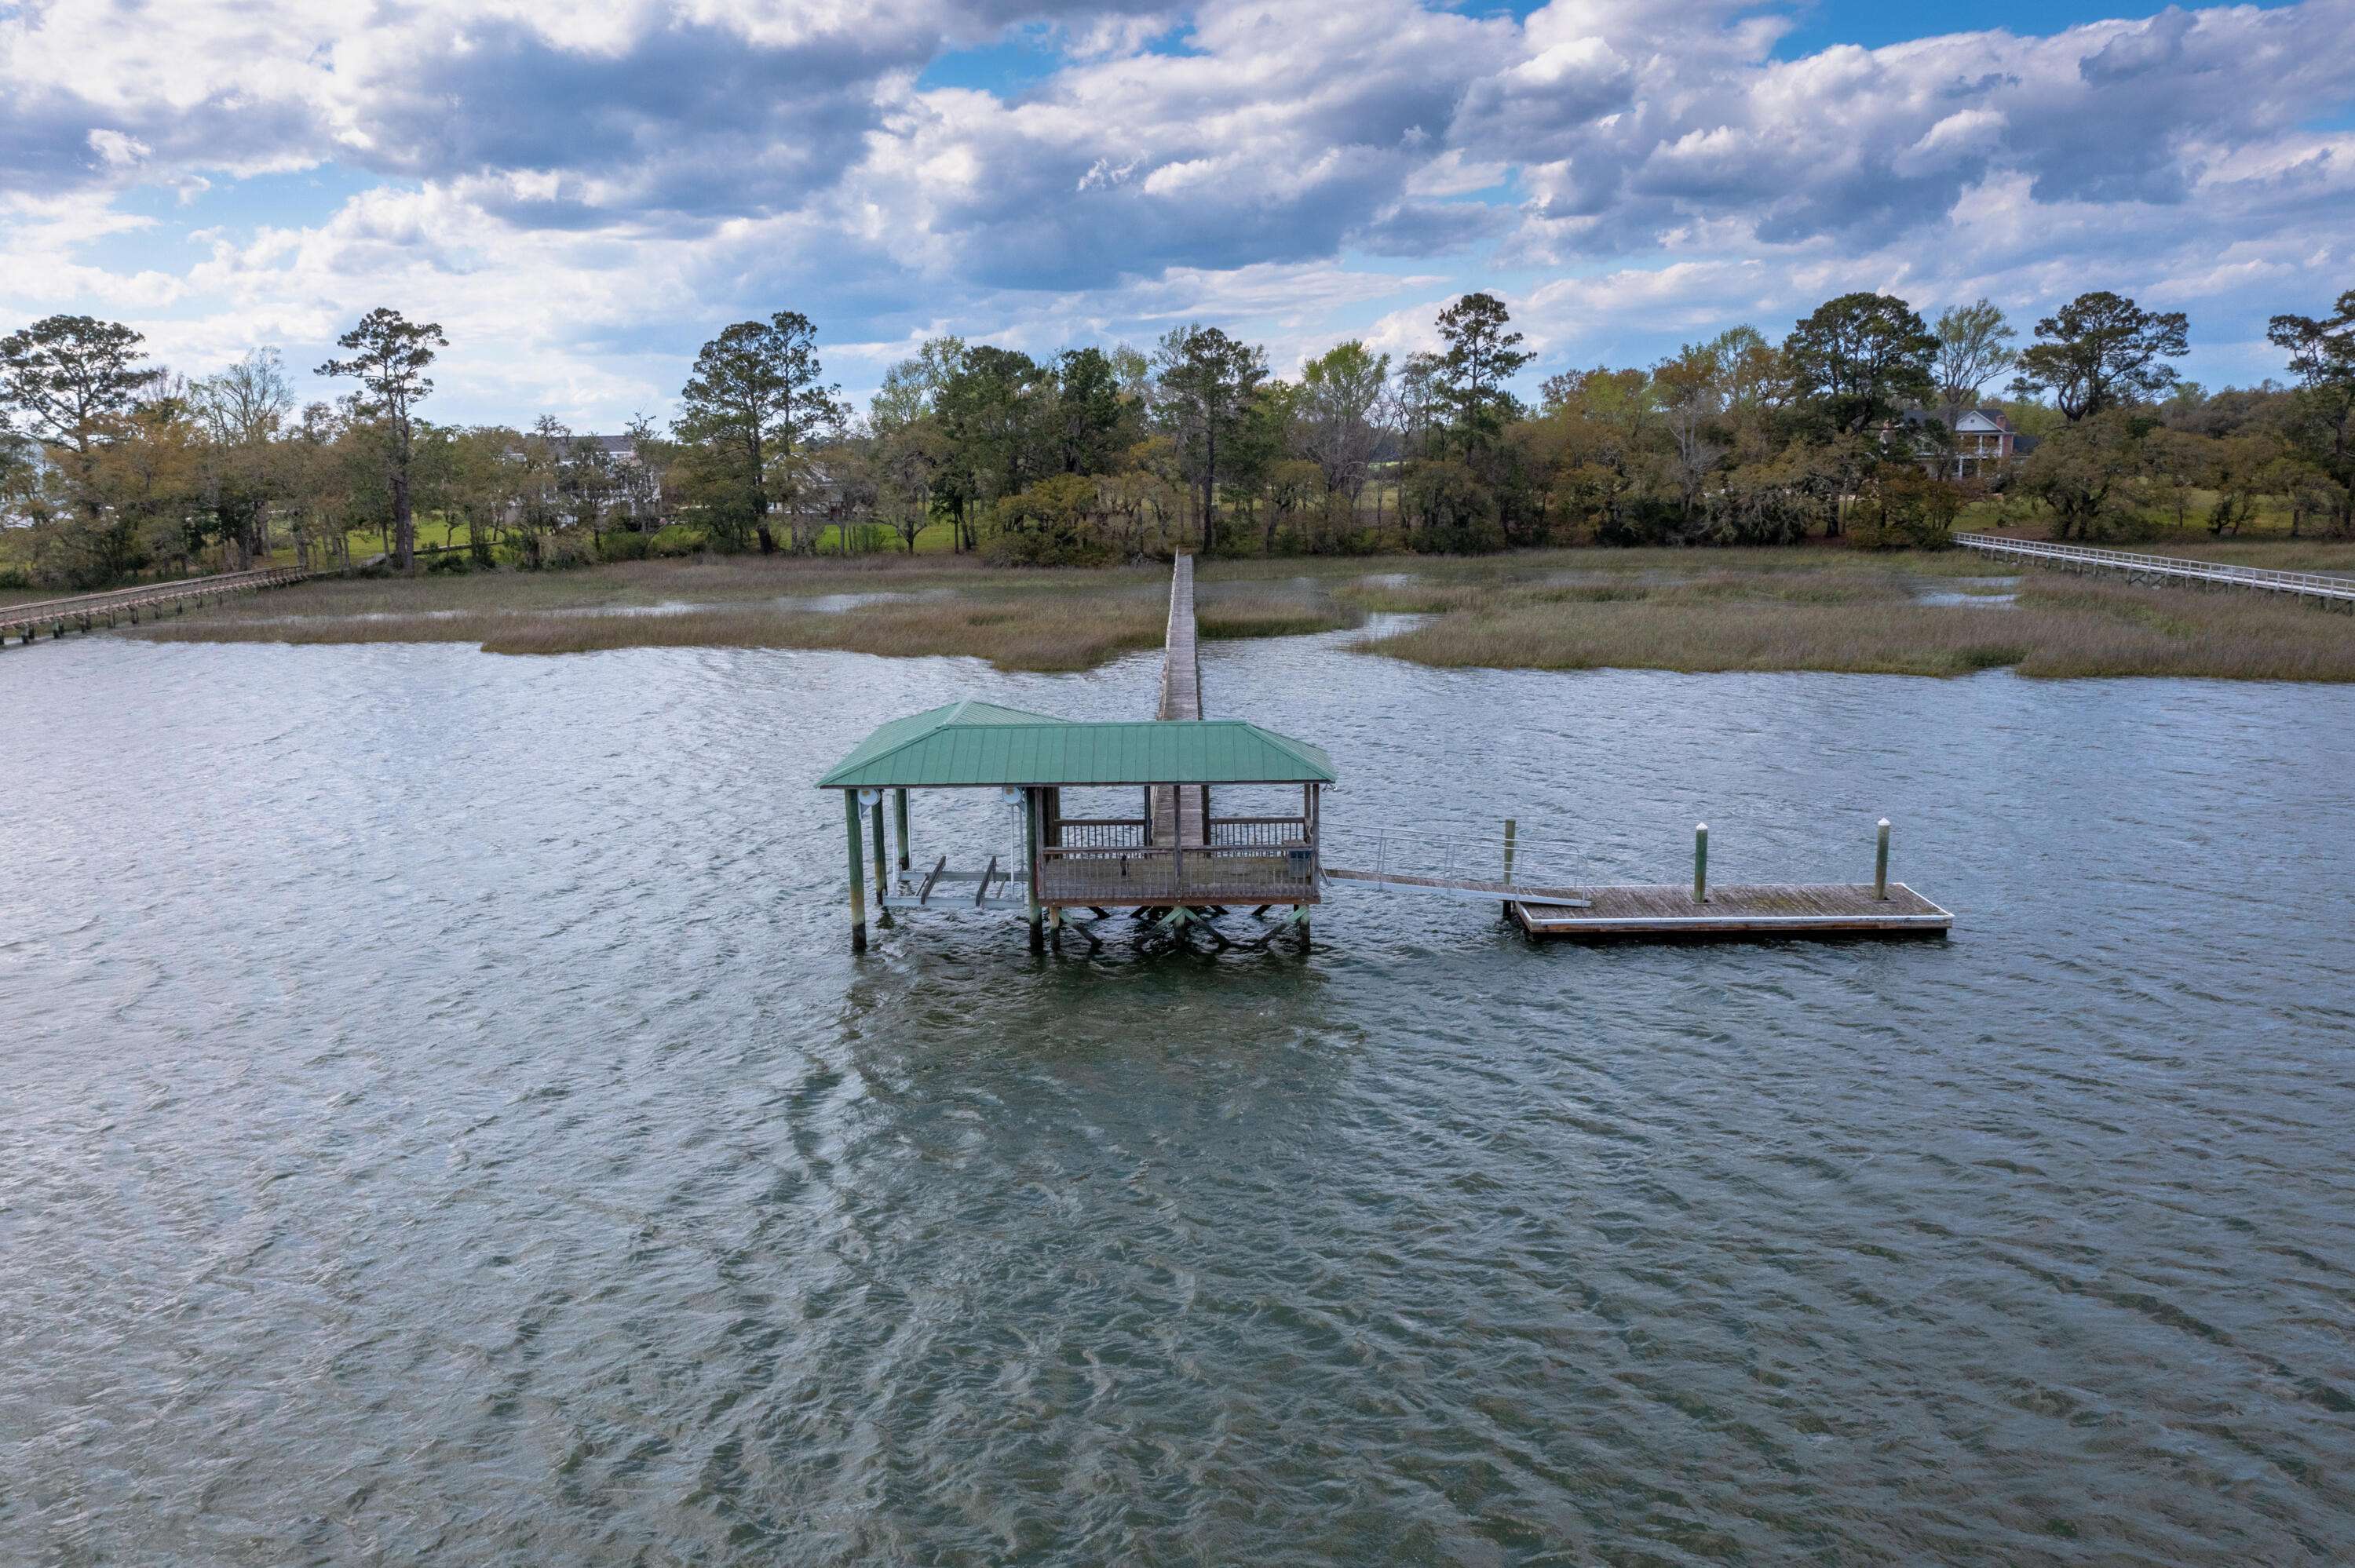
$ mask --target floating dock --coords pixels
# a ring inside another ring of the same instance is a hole
[[[1945,937],[1954,925],[1952,914],[1901,883],[1891,883],[1883,898],[1871,885],[1732,885],[1710,887],[1706,901],[1696,902],[1689,887],[1667,885],[1601,886],[1572,890],[1585,902],[1577,906],[1521,900],[1508,906],[1515,921],[1531,936],[1594,942],[1618,940],[1735,940],[1799,938],[1903,938]]]

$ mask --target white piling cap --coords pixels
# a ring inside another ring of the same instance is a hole
[[[1884,829],[1891,827],[1891,824],[1889,819],[1884,817],[1879,821],[1878,826]]]

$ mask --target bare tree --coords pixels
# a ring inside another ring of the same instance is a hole
[[[1304,366],[1299,425],[1300,445],[1305,457],[1319,467],[1327,493],[1346,497],[1353,514],[1381,435],[1376,421],[1389,382],[1390,355],[1370,354],[1361,342],[1351,339]]]
[[[1976,406],[1985,385],[2013,364],[2016,355],[2009,344],[2017,336],[2000,309],[1984,297],[1971,304],[1948,308],[1939,314],[1933,331],[1939,343],[1931,367],[1939,399],[1939,412],[1949,430],[1955,427],[1964,410]]]
[[[1704,483],[1725,449],[1712,439],[1725,410],[1727,367],[1716,344],[1685,344],[1676,356],[1661,361],[1652,371],[1653,383],[1675,450],[1672,464],[1684,514],[1689,519]]]
[[[190,388],[190,404],[205,432],[204,481],[207,500],[217,518],[227,567],[241,570],[269,552],[269,519],[272,506],[285,491],[289,474],[277,449],[279,435],[295,403],[277,350],[265,346],[224,371],[195,382]]]

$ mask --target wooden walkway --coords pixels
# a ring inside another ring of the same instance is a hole
[[[1625,939],[1742,940],[1781,937],[1935,938],[1948,933],[1954,916],[1902,884],[1890,883],[1886,900],[1876,897],[1871,885],[1731,885],[1710,888],[1708,903],[1695,903],[1689,885],[1594,887],[1574,890],[1586,900],[1585,907],[1565,907],[1525,899],[1511,906],[1514,917],[1530,935],[1585,940]]]
[[[1156,719],[1200,721],[1202,711],[1194,594],[1194,557],[1180,555],[1174,565]],[[1149,791],[1153,842],[1161,845],[1203,846],[1208,803],[1206,788],[1159,786]]]
[[[2324,606],[2355,610],[2355,577],[2318,573],[2284,571],[2066,544],[2008,539],[1976,534],[1954,535],[1955,545],[1991,556],[2084,573],[2116,573],[2137,581],[2244,588],[2298,596]]]
[[[113,626],[124,619],[135,626],[144,612],[153,618],[167,609],[177,614],[190,602],[211,602],[233,593],[262,590],[346,569],[339,566],[323,570],[280,567],[212,576],[45,600],[0,605],[0,648],[14,635],[29,643],[45,630],[57,639],[71,629],[87,633],[100,624]]]

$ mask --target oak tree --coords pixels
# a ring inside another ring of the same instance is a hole
[[[2020,352],[2013,390],[2024,396],[2048,396],[2072,425],[2102,411],[2160,396],[2178,380],[2178,371],[2165,361],[2187,352],[2187,318],[2183,313],[2146,312],[2130,299],[2105,290],[2084,293],[2036,324],[2037,342]]]

